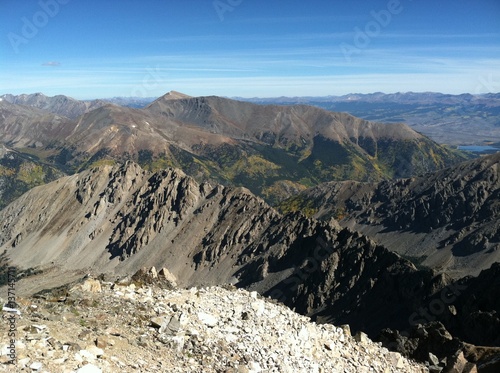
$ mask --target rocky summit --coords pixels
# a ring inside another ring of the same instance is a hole
[[[427,368],[373,342],[362,333],[352,337],[347,326],[337,327],[327,324],[319,325],[281,305],[273,303],[254,292],[228,287],[172,289],[138,281],[126,281],[108,282],[87,278],[73,285],[19,300],[16,346],[19,372],[68,372],[87,373],[110,372],[217,372],[232,373],[289,372],[428,372]],[[1,360],[6,363],[8,349],[6,331],[2,330]],[[12,365],[0,364],[0,371],[12,372]]]

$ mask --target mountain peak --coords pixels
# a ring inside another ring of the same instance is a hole
[[[163,96],[162,95],[162,99],[169,100],[174,100],[183,99],[192,98],[192,96],[176,91],[172,90],[173,91],[170,91]]]

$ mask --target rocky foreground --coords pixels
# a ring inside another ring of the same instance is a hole
[[[347,326],[339,328],[329,324],[319,325],[281,305],[272,302],[254,292],[220,287],[177,289],[138,282],[106,282],[89,278],[73,286],[18,300],[18,311],[3,309],[4,318],[16,315],[15,370],[10,363],[7,328],[1,328],[1,358],[0,371],[39,372],[207,372],[245,373],[256,372],[427,372],[427,368],[373,342],[362,333],[352,336]]]

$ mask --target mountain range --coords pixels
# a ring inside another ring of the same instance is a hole
[[[36,93],[34,94],[27,94],[15,95],[7,94],[0,96],[1,101],[3,101],[18,105],[26,106],[43,110],[62,116],[73,119],[76,118],[84,113],[105,105],[108,101],[98,100],[85,101],[77,100],[67,96],[61,95],[50,97],[40,93]]]
[[[269,202],[274,203],[299,191],[325,181],[349,179],[363,181],[409,176],[424,173],[454,164],[467,158],[466,154],[438,144],[401,123],[384,124],[363,120],[344,113],[335,113],[307,105],[286,106],[260,105],[217,97],[192,97],[176,92],[169,92],[143,109],[137,109],[108,104],[93,109],[80,105],[83,114],[74,119],[60,115],[60,107],[41,103],[39,95],[31,99],[23,97],[24,102],[34,102],[38,106],[52,108],[53,112],[25,105],[13,104],[5,100],[0,101],[0,135],[5,146],[30,155],[33,159],[67,173],[85,169],[96,162],[116,162],[134,160],[147,169],[156,170],[169,166],[179,167],[200,181],[208,180],[246,187]]]
[[[500,123],[498,119],[500,112],[500,93],[478,94],[463,94],[455,95],[432,92],[401,92],[389,94],[378,92],[370,94],[349,94],[341,96],[305,96],[301,97],[249,98],[235,97],[234,100],[250,102],[265,105],[311,105],[335,112],[346,112],[366,120],[387,123],[403,122],[419,132],[442,144],[457,145],[491,145],[500,149]],[[0,99],[12,103],[35,107],[74,119],[88,111],[110,103],[121,106],[142,109],[152,103],[157,98],[129,97],[118,97],[79,101],[63,95],[48,97],[40,93],[17,95],[3,94]]]
[[[494,147],[500,148],[500,94],[496,93],[483,94],[479,95],[467,94],[454,95],[431,92],[400,92],[392,94],[376,93],[369,94],[350,94],[342,96],[307,97],[253,98],[247,100],[254,103],[289,105],[304,104],[317,106],[332,111],[348,112],[363,119],[382,122],[404,122],[417,131],[440,143],[452,145],[474,145],[494,144]]]

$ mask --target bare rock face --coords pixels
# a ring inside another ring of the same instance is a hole
[[[174,275],[166,268],[162,268],[158,273],[159,278],[163,278],[166,281],[171,284],[172,287],[177,287],[177,281]]]

